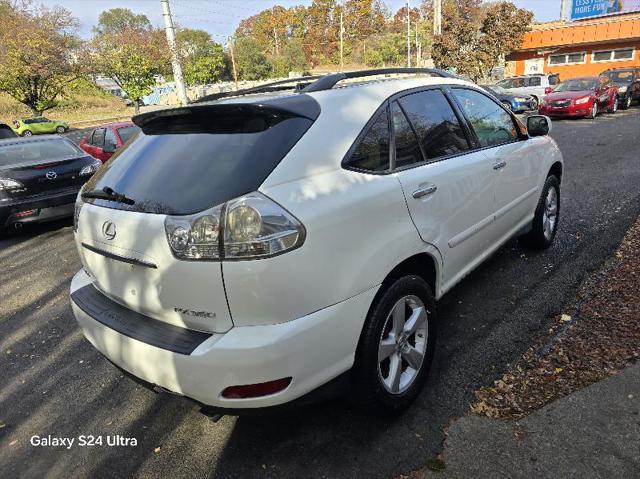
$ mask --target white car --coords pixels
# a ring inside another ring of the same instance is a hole
[[[529,116],[528,128],[479,87],[436,70],[388,69],[381,73],[412,73],[401,78],[380,78],[380,71],[328,75],[286,91],[281,84],[229,98],[135,116],[142,131],[89,181],[77,201],[74,236],[83,266],[71,283],[72,310],[87,339],[113,363],[149,385],[197,400],[207,412],[237,412],[306,401],[338,384],[348,384],[352,400],[372,411],[397,413],[409,405],[425,382],[434,350],[438,299],[513,236],[520,235],[528,245],[544,249],[552,243],[558,226],[563,160],[557,145],[547,134],[551,126],[547,117]]]
[[[508,78],[498,82],[495,84],[507,90],[512,94],[525,95],[533,97],[534,101],[533,109],[536,109],[546,94],[550,93],[560,82],[560,78],[558,74],[532,74]]]

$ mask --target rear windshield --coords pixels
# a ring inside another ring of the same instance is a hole
[[[5,166],[48,162],[52,162],[87,155],[68,141],[61,139],[51,139],[49,140],[39,140],[31,142],[27,142],[13,143],[5,145],[0,145],[0,166]]]
[[[634,80],[634,76],[633,71],[616,71],[612,72],[607,72],[602,75],[607,77],[614,82],[619,83],[630,83]]]
[[[122,141],[122,143],[125,143],[131,139],[134,135],[136,133],[140,130],[140,128],[136,126],[128,126],[126,127],[122,127],[117,130],[120,137]]]
[[[151,213],[181,215],[196,213],[257,189],[304,133],[312,124],[311,120],[272,110],[262,111],[245,107],[235,107],[238,111],[179,116],[149,123],[126,148],[119,150],[105,166],[88,182],[83,191],[110,187],[134,200],[134,206],[100,199],[87,199],[92,203],[106,207]]]

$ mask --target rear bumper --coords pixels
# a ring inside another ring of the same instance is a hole
[[[74,204],[80,187],[76,187],[52,194],[47,194],[35,196],[23,199],[4,201],[0,199],[0,227],[9,227],[17,223],[35,223],[49,221],[65,217],[69,217],[73,216]],[[19,216],[21,213],[33,211],[35,212],[27,216]]]
[[[98,350],[119,367],[145,382],[194,400],[203,405],[224,410],[243,410],[277,406],[296,400],[342,374],[352,366],[361,328],[369,307],[378,288],[376,287],[337,304],[295,320],[272,325],[235,327],[223,334],[211,334],[189,354],[182,354],[158,347],[120,333],[93,318],[72,301],[73,312],[85,336]],[[221,396],[222,391],[229,386],[262,383],[286,377],[293,377],[288,387],[282,391],[272,395],[246,399],[228,399]],[[92,283],[83,270],[74,277],[71,286],[71,294]]]

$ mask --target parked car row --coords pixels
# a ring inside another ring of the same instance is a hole
[[[557,74],[534,74],[508,78],[493,85],[483,87],[491,92],[515,112],[527,111],[526,107],[531,106],[531,110],[538,109],[539,113],[552,117],[579,117],[594,118],[601,112],[615,113],[619,108],[626,109],[630,107],[634,101],[640,101],[640,68],[607,69],[598,76],[579,77],[561,81]],[[516,95],[524,97],[528,95],[532,100],[522,105],[519,110],[514,110],[512,103]]]
[[[140,130],[133,122],[117,122],[98,127],[88,133],[82,140],[79,147],[67,138],[55,135],[31,136],[36,132],[41,133],[33,125],[41,126],[45,122],[33,122],[26,120],[19,125],[26,125],[34,130],[23,130],[12,128],[5,124],[0,124],[0,232],[11,228],[20,229],[25,223],[40,223],[73,215],[75,199],[81,187],[111,156]],[[60,133],[63,128],[62,124],[52,122],[46,129]]]

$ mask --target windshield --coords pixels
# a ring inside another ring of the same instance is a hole
[[[623,84],[630,84],[633,80],[633,71],[617,71],[613,72],[609,72],[602,74],[607,77],[612,81],[616,83]]]
[[[5,145],[0,145],[0,166],[5,166],[23,164],[51,162],[87,155],[84,152],[68,141],[61,139],[51,139],[47,140],[39,140],[31,142],[12,143]]]
[[[127,143],[140,129],[139,127],[132,125],[133,126],[129,126],[118,128],[118,134],[120,137],[123,143]]]
[[[230,105],[213,110],[162,119],[145,126],[126,147],[118,151],[85,186],[84,192],[108,187],[134,200],[135,206],[100,199],[91,199],[86,201],[105,207],[150,213],[182,215],[196,213],[257,189],[309,127],[313,121],[283,113],[258,110],[252,107]]]
[[[597,86],[597,79],[574,79],[572,80],[568,80],[561,82],[553,91],[555,92],[584,91],[591,90],[595,90]]]

